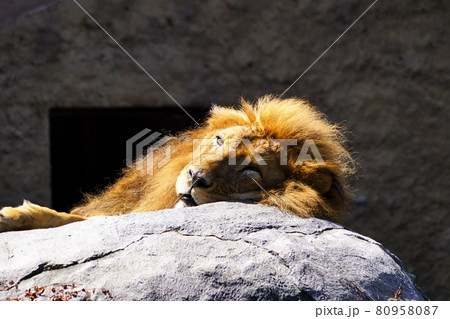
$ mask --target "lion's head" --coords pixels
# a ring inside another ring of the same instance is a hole
[[[263,197],[262,190],[271,189],[282,184],[288,175],[288,167],[279,164],[280,154],[278,145],[271,145],[270,140],[260,133],[252,130],[251,125],[237,125],[222,129],[213,130],[202,139],[194,140],[193,147],[193,159],[183,169],[177,179],[176,188],[177,194],[182,197],[184,205],[201,204],[226,200],[261,200]]]
[[[347,209],[350,193],[346,183],[346,178],[353,173],[353,161],[343,145],[344,139],[339,127],[328,122],[322,113],[305,101],[297,99],[281,99],[267,96],[258,100],[254,105],[242,100],[240,108],[214,106],[210,116],[202,126],[181,135],[171,142],[172,160],[156,173],[149,187],[168,199],[164,208],[173,207],[174,199],[178,206],[190,206],[219,201],[234,200],[249,200],[272,206],[276,206],[303,217],[320,217],[336,221],[340,221]]]

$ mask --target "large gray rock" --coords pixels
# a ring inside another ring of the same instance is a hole
[[[318,219],[302,219],[270,207],[240,203],[215,203],[191,208],[177,209],[102,218],[71,224],[58,228],[6,233],[0,234],[0,280],[1,286],[0,299],[107,300],[388,300],[401,292],[401,300],[423,300],[427,298],[415,285],[413,276],[405,271],[398,259],[377,242],[334,223]]]

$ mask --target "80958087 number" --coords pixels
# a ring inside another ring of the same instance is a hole
[[[376,315],[384,315],[386,316],[391,315],[430,315],[434,316],[439,306],[396,306],[376,306]]]

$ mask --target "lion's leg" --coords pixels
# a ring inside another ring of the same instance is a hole
[[[16,207],[5,207],[0,210],[0,232],[31,229],[42,228],[48,228],[60,226],[74,222],[86,220],[86,217],[63,213],[59,213],[56,211],[48,208],[33,204],[27,201],[24,201],[23,205]]]

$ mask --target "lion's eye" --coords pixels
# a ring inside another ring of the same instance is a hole
[[[215,141],[217,145],[222,146],[224,142],[222,138],[219,136],[215,136]]]
[[[259,173],[259,169],[257,167],[252,165],[249,165],[245,167],[244,170],[249,170],[254,171]]]
[[[258,168],[254,166],[250,165],[251,166],[247,166],[242,170],[242,174],[248,177],[253,178],[262,178],[262,176]]]

